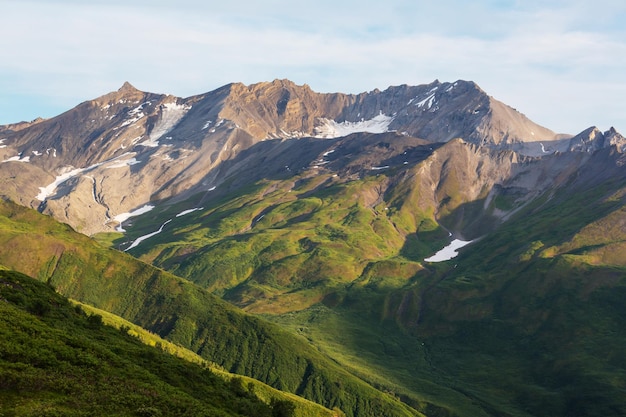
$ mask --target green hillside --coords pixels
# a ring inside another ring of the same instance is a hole
[[[131,250],[139,257],[194,281],[234,303],[256,313],[311,341],[318,349],[361,378],[430,415],[500,416],[600,416],[625,414],[624,362],[619,357],[626,339],[624,291],[626,287],[625,174],[616,156],[608,150],[596,154],[579,172],[560,180],[560,185],[520,207],[513,194],[502,194],[493,200],[463,201],[460,174],[450,169],[439,189],[439,206],[425,204],[418,166],[384,174],[369,174],[341,184],[330,174],[261,182],[248,189],[216,201],[176,221],[148,243]],[[434,221],[436,211],[442,223],[468,229],[473,236],[482,231],[481,238],[465,249],[460,257],[437,265],[422,261],[445,243],[448,233]],[[178,206],[140,218],[130,237],[146,234],[156,222],[173,217]],[[510,210],[509,219],[497,227],[490,223],[489,210]]]
[[[229,382],[212,372],[208,367],[190,363],[143,344],[125,332],[103,325],[101,316],[85,314],[80,307],[75,307],[48,286],[16,272],[0,270],[0,414],[4,416],[227,416],[285,416],[294,415],[295,404],[278,396],[271,404],[262,401],[239,380],[233,379]]]
[[[449,234],[434,221],[434,207],[419,209],[419,189],[395,190],[391,196],[383,195],[388,176],[371,176],[348,182],[337,182],[331,174],[324,174],[287,181],[263,181],[241,192],[205,205],[204,210],[192,213],[179,219],[161,233],[151,238],[149,244],[140,245],[130,251],[141,259],[195,282],[239,306],[256,313],[281,313],[300,310],[321,302],[327,294],[352,282],[374,268],[382,260],[388,268],[390,263],[405,271],[405,279],[421,268],[419,262],[445,244]],[[147,233],[150,226],[163,219],[173,218],[178,208],[174,207],[139,220],[130,237]]]
[[[529,206],[496,232],[479,241],[454,262],[458,267],[441,274],[437,285],[421,292],[419,296],[422,307],[414,332],[425,336],[439,354],[431,356],[435,365],[456,378],[457,384],[472,388],[473,394],[490,403],[502,402],[533,415],[619,416],[626,414],[626,363],[622,359],[623,346],[626,341],[626,230],[623,226],[626,203],[626,182],[622,174],[607,179],[579,177],[565,188]]]
[[[3,201],[0,206],[0,264],[27,274],[52,285],[63,295],[116,314],[194,352],[232,372],[249,376],[282,390],[297,394],[331,408],[338,408],[350,416],[376,416],[381,415],[410,416],[420,414],[387,393],[382,392],[351,374],[313,347],[302,336],[296,336],[263,320],[247,315],[195,285],[117,251],[103,248],[87,237],[74,232],[70,228],[34,211]]]
[[[436,189],[437,199],[428,201],[421,163],[382,173],[359,173],[348,181],[340,181],[330,173],[302,173],[288,179],[263,180],[204,203],[202,209],[175,217],[202,196],[151,212],[137,219],[125,239],[132,241],[172,218],[167,227],[129,252],[163,269],[140,262],[128,254],[105,248],[40,214],[5,202],[0,207],[0,263],[52,284],[60,293],[122,317],[232,372],[253,377],[271,386],[343,411],[349,416],[410,415],[449,416],[620,416],[626,414],[626,366],[620,355],[626,342],[626,243],[626,175],[615,155],[603,151],[593,155],[581,169],[557,182],[559,186],[522,203],[505,191],[488,201],[488,191],[481,192],[479,201],[466,201],[461,172],[452,168],[462,142],[438,148],[440,163],[448,166]],[[452,261],[440,263],[423,261],[449,240],[448,232],[441,224],[460,228],[452,231],[481,236]],[[494,223],[492,213],[508,210],[506,222]],[[224,299],[255,314],[244,314]],[[120,244],[113,235],[100,238]]]

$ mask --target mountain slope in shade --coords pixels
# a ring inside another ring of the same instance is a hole
[[[172,207],[161,207],[138,219],[134,229],[117,242],[119,247],[140,258],[198,283],[221,294],[240,306],[255,312],[287,312],[309,307],[319,302],[335,288],[358,279],[373,265],[382,260],[397,257],[414,262],[415,268],[453,238],[468,240],[480,238],[493,231],[526,205],[545,194],[561,188],[578,175],[578,171],[593,155],[579,152],[556,154],[540,158],[518,156],[514,151],[500,151],[468,143],[458,139],[437,145],[396,133],[374,134],[363,133],[325,141],[287,140],[257,144],[233,160],[234,165],[263,167],[257,171],[267,173],[266,177],[241,191],[236,190],[212,199],[201,193]],[[307,168],[295,173],[286,172],[281,154],[296,145],[314,160]],[[277,171],[263,169],[269,160],[274,161]],[[224,179],[231,179],[225,170]],[[232,176],[241,179],[238,171]]]

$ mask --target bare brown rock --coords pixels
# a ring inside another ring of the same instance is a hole
[[[565,138],[534,123],[515,110],[490,97],[472,82],[434,83],[417,86],[402,85],[355,95],[338,93],[321,94],[287,80],[275,80],[251,85],[230,84],[211,92],[187,98],[142,92],[127,82],[118,90],[81,104],[54,118],[0,127],[0,192],[19,202],[54,216],[87,234],[113,230],[118,226],[115,217],[156,201],[177,200],[196,193],[205,194],[224,183],[226,177],[231,188],[264,176],[291,175],[314,166],[318,160],[346,176],[363,175],[373,167],[382,167],[389,163],[416,164],[431,152],[424,146],[445,143],[450,145],[436,149],[420,169],[425,188],[434,188],[433,195],[423,197],[443,201],[449,185],[456,181],[463,192],[437,205],[443,217],[465,201],[484,199],[487,205],[495,186],[533,188],[543,181],[533,172],[520,171],[530,156],[543,157],[558,151],[594,150],[613,145],[623,148],[626,140],[614,130],[598,135],[602,140],[587,137]],[[393,134],[383,141],[389,148],[381,149],[374,134]],[[403,161],[398,149],[413,149],[414,157]],[[325,158],[324,153],[336,150],[335,158]],[[358,140],[339,140],[354,134]],[[492,209],[491,214],[496,217],[505,215]]]

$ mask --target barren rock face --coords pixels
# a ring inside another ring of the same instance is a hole
[[[537,125],[518,112],[490,97],[472,82],[462,81],[411,86],[403,85],[356,95],[339,93],[321,94],[287,80],[276,80],[252,85],[230,84],[211,92],[187,98],[142,92],[127,83],[118,90],[84,103],[54,118],[0,127],[0,193],[56,217],[86,234],[115,230],[119,225],[115,218],[157,200],[176,199],[214,188],[229,178],[229,187],[268,175],[283,175],[313,163],[316,156],[332,149],[333,140],[358,133],[383,134],[394,131],[398,142],[402,137],[420,138],[425,143],[445,143],[460,137],[476,156],[491,149],[490,162],[480,162],[480,167],[467,165],[471,160],[461,154],[447,156],[447,165],[437,166],[437,157],[430,162],[440,171],[431,175],[450,176],[457,164],[477,174],[466,186],[467,198],[482,198],[485,189],[503,183],[516,173],[509,162],[524,155],[543,156],[558,151],[592,151],[615,145],[623,152],[626,140],[616,131],[584,133],[572,139],[558,137],[550,130]],[[352,160],[342,159],[347,171],[360,172],[364,166],[384,163],[375,152],[364,160],[355,148]]]

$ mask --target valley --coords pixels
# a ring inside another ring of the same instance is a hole
[[[60,294],[123,318],[233,373],[254,378],[272,387],[307,399],[348,416],[616,416],[626,414],[626,364],[620,355],[626,339],[626,216],[626,139],[612,128],[604,132],[594,127],[575,135],[554,133],[486,94],[475,83],[463,81],[392,87],[358,95],[320,94],[284,79],[251,85],[233,84],[188,99],[142,92],[127,83],[117,91],[82,104],[56,118],[0,128],[1,150],[0,265],[52,285]],[[459,251],[455,257],[439,257],[442,247]]]

